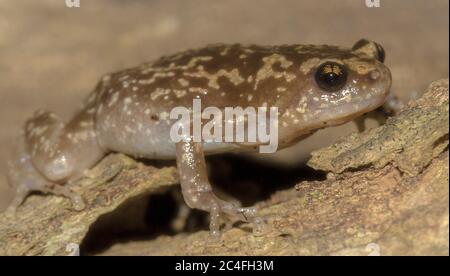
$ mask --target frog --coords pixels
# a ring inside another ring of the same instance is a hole
[[[368,39],[361,39],[351,47],[304,44],[287,44],[271,46],[232,44],[214,44],[161,57],[151,62],[146,62],[134,67],[104,75],[71,118],[65,122],[53,112],[38,109],[25,123],[18,140],[16,156],[9,164],[8,179],[16,189],[16,195],[9,208],[14,212],[22,204],[29,193],[35,191],[66,197],[80,210],[84,207],[83,198],[71,189],[69,183],[86,176],[86,172],[93,167],[107,154],[114,152],[138,158],[176,161],[183,198],[189,207],[208,212],[210,217],[209,229],[212,236],[220,236],[224,221],[238,221],[251,224],[255,233],[262,229],[264,221],[254,206],[245,207],[221,199],[214,192],[208,178],[205,156],[225,152],[253,152],[261,142],[245,143],[198,141],[189,136],[176,142],[171,139],[170,132],[175,120],[169,114],[174,107],[190,107],[195,99],[202,99],[202,106],[214,106],[220,109],[239,106],[243,108],[277,107],[277,143],[281,149],[299,142],[319,129],[343,124],[383,105],[388,97],[392,79],[389,68],[384,64],[385,52],[381,45]]]

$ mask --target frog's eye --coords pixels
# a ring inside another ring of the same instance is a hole
[[[334,62],[325,62],[318,67],[315,76],[315,80],[318,86],[323,90],[329,92],[333,92],[339,90],[345,86],[347,79],[347,75],[348,75],[346,67],[338,63]]]
[[[374,43],[376,48],[377,54],[377,58],[380,62],[384,63],[385,59],[385,52],[383,48],[380,44],[376,43]]]

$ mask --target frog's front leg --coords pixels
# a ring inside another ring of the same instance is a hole
[[[226,215],[229,219],[253,223],[253,228],[254,232],[260,232],[263,225],[263,220],[257,216],[257,210],[255,207],[243,208],[220,199],[213,193],[212,188],[208,180],[204,154],[202,143],[193,142],[193,138],[188,138],[184,141],[178,142],[176,146],[177,162],[183,196],[186,202],[189,207],[203,210],[210,213],[210,229],[212,236],[217,237],[220,235],[221,215]]]

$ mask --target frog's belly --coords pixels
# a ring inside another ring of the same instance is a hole
[[[157,124],[152,122],[143,124],[118,124],[119,122],[113,124],[110,122],[106,125],[101,122],[97,121],[96,127],[97,139],[102,148],[112,151],[119,152],[141,158],[156,159],[176,159],[176,149],[175,142],[171,139],[170,134],[171,124],[165,123],[161,123]],[[240,150],[242,147],[233,143],[203,143],[203,146],[205,154],[210,154]]]

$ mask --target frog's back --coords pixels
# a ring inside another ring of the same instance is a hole
[[[298,71],[305,62],[314,57],[327,56],[334,52],[338,58],[342,58],[342,54],[338,47],[330,46],[298,45],[265,46],[232,44],[232,45],[217,44],[202,48],[185,51],[170,56],[162,57],[156,61],[118,72],[105,77],[104,85],[99,102],[115,102],[116,97],[120,99],[131,96],[140,101],[150,102],[156,107],[164,109],[171,108],[175,106],[191,106],[193,98],[201,98],[205,106],[227,106],[231,104],[243,106],[260,106],[267,102],[276,103],[280,93],[285,92],[294,87],[298,87],[299,77]]]
[[[172,158],[175,152],[173,144],[169,139],[170,126],[169,113],[176,106],[191,107],[194,98],[201,98],[203,107],[209,106],[222,107],[229,106],[256,107],[275,103],[280,97],[272,92],[285,93],[295,85],[297,76],[295,72],[303,59],[307,58],[305,48],[301,53],[299,45],[270,47],[217,44],[197,49],[181,52],[170,56],[162,57],[158,60],[104,76],[89,100],[94,107],[96,113],[97,136],[100,143],[106,148],[134,155],[141,155],[148,158]]]

